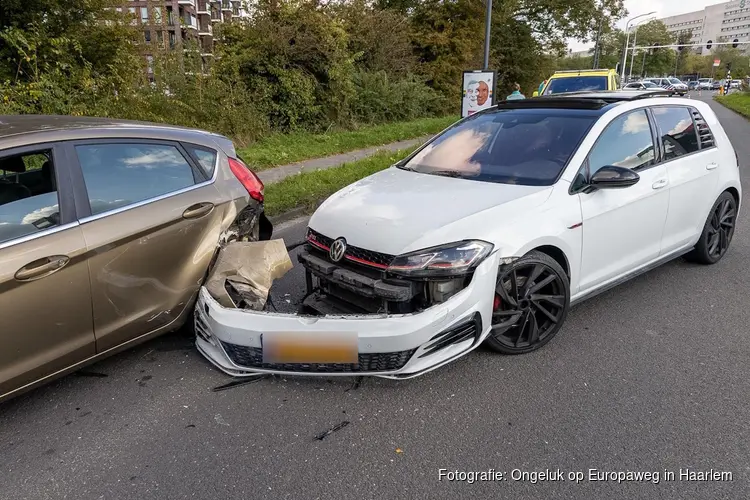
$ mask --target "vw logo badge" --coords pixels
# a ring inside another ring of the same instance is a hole
[[[337,238],[331,245],[329,252],[329,256],[333,262],[337,262],[341,261],[345,254],[347,246],[345,238]]]

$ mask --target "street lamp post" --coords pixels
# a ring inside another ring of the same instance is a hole
[[[639,15],[632,18],[627,21],[625,29],[626,33],[626,40],[623,52],[622,66],[621,71],[621,82],[624,82],[625,70],[627,63],[627,53],[629,42],[629,31],[631,23],[637,19],[654,14],[656,13],[653,11],[648,13]]]
[[[629,75],[628,80],[629,82],[632,78],[633,66],[634,64],[635,48],[637,45],[637,24],[635,27],[634,36],[634,40],[633,49],[631,55],[631,61]]]
[[[485,42],[484,49],[484,70],[488,70],[489,68],[490,39],[491,25],[492,0],[487,0],[486,17]]]

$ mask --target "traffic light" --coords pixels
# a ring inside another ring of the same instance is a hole
[[[738,45],[739,40],[735,38],[733,41],[732,47],[737,49]]]
[[[706,43],[706,48],[709,49],[711,49],[712,45],[712,40],[708,40],[707,45]]]

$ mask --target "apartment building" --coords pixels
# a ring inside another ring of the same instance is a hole
[[[250,16],[243,0],[127,0],[125,8],[133,17],[132,22],[140,26],[144,37],[145,56],[149,61],[153,61],[153,54],[161,50],[192,50],[200,52],[203,68],[208,68],[213,57],[214,39],[214,28],[217,24],[230,22],[234,19]],[[153,69],[149,66],[149,76],[153,76]]]
[[[691,43],[698,43],[702,45],[696,48],[696,52],[704,55],[709,54],[718,47],[714,43],[721,42],[731,42],[736,39],[740,42],[750,42],[750,0],[736,0],[707,6],[702,10],[667,17],[659,19],[666,25],[668,30],[676,35],[685,31],[691,33]],[[746,51],[750,50],[750,44],[742,44],[738,47]],[[706,45],[712,41],[712,48],[707,50]]]

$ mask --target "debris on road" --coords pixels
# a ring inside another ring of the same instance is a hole
[[[206,282],[205,287],[218,303],[225,307],[255,310],[263,310],[267,302],[269,290],[274,280],[280,278],[293,267],[283,240],[278,239],[267,241],[245,242],[234,241],[228,244],[221,250],[211,274]]]
[[[361,376],[357,376],[355,380],[351,387],[345,390],[344,392],[348,392],[351,390],[355,390],[359,389],[360,386],[363,379],[363,377]]]
[[[233,388],[250,384],[269,378],[270,375],[264,374],[260,374],[257,376],[252,378],[246,379],[235,380],[225,384],[212,388],[212,392],[218,392]]]
[[[321,441],[331,434],[340,430],[349,425],[350,421],[342,421],[342,422],[319,434],[315,436],[315,439]]]

